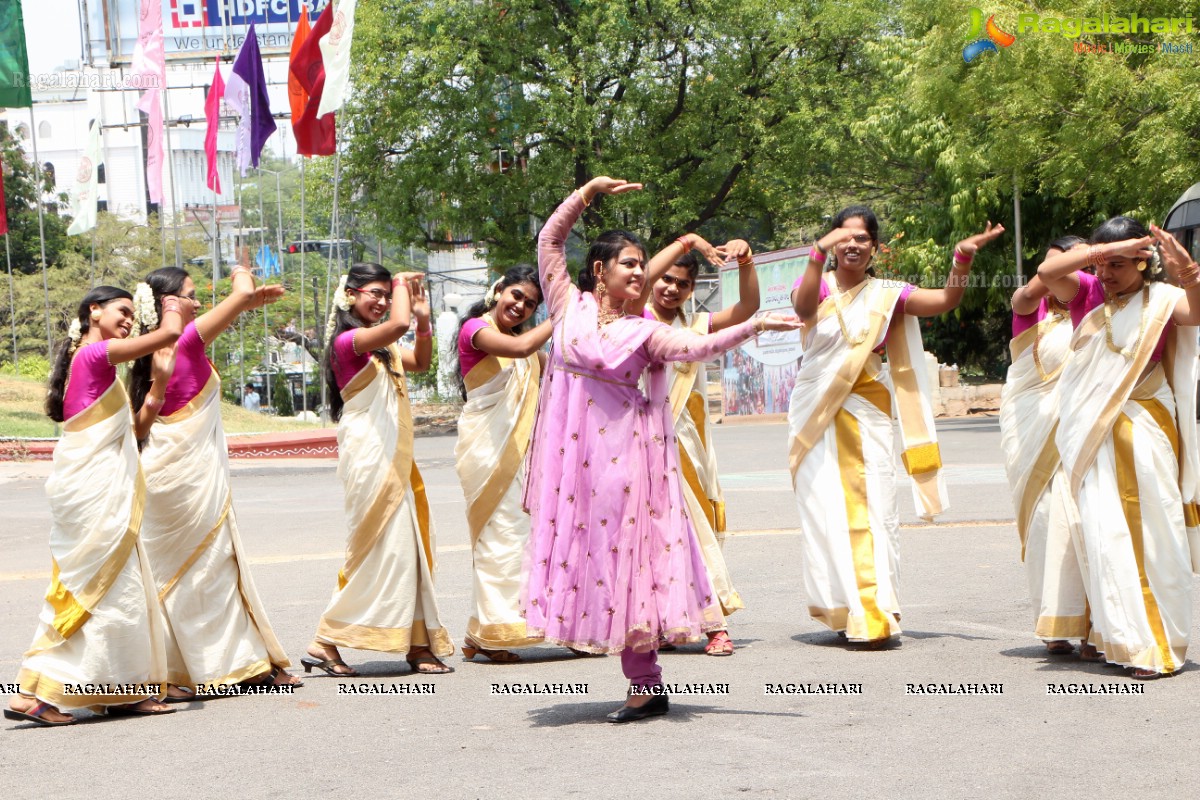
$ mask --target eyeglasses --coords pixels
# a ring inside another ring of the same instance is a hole
[[[392,303],[392,293],[379,289],[364,290],[351,287],[346,287],[351,291],[361,294],[369,294],[376,302]]]
[[[872,240],[869,234],[859,234],[851,237],[850,241],[860,246],[871,244]]]

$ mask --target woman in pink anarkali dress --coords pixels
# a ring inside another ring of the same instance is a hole
[[[619,194],[641,186],[602,176],[591,181],[563,202],[539,234],[539,275],[554,325],[553,344],[531,451],[526,499],[533,524],[526,555],[523,601],[528,635],[586,652],[621,654],[623,671],[633,685],[627,704],[607,718],[617,723],[668,712],[656,655],[659,641],[688,642],[722,626],[721,616],[686,509],[680,482],[664,362],[705,360],[746,341],[762,331],[792,329],[799,323],[780,317],[761,317],[705,337],[624,312],[624,302],[637,298],[658,277],[644,275],[645,251],[634,235],[618,231],[603,234],[591,247],[576,289],[566,269],[565,238],[583,210],[596,194]],[[638,386],[644,372],[647,394]]]

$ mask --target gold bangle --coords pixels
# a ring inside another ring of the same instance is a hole
[[[580,199],[583,203],[585,207],[590,206],[590,202],[580,189],[575,189],[574,194],[578,195]]]
[[[766,317],[758,317],[754,324],[754,329],[757,335],[765,332]]]

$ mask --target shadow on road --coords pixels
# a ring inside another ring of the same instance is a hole
[[[561,727],[578,724],[608,724],[604,716],[620,707],[621,701],[617,699],[611,702],[564,704],[532,709],[527,712],[532,727]],[[672,698],[670,713],[658,719],[678,723],[694,721],[706,715],[731,715],[761,717],[781,717],[802,718],[808,715],[800,713],[756,711],[734,708],[682,703]]]

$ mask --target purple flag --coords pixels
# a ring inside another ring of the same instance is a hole
[[[243,176],[248,165],[258,166],[262,149],[268,139],[277,129],[271,112],[264,70],[253,23],[251,23],[247,36],[237,55],[225,91],[226,102],[241,116],[237,138],[237,157]]]

